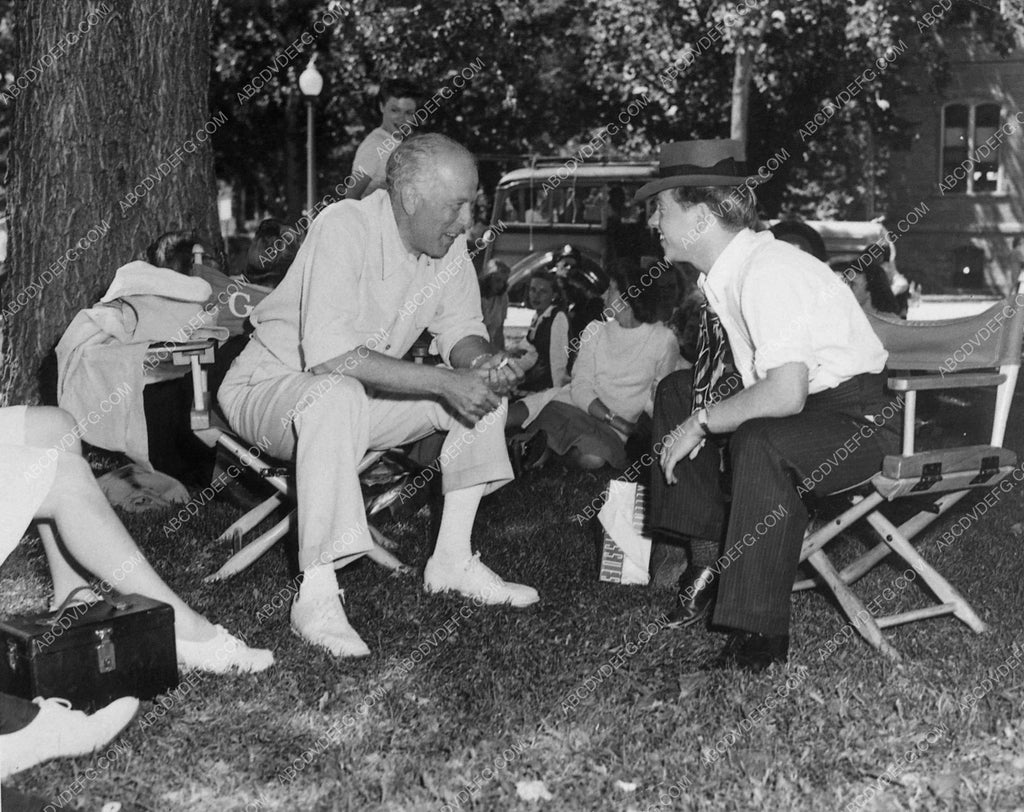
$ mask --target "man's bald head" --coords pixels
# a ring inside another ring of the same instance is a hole
[[[441,173],[460,173],[469,170],[476,172],[476,162],[474,156],[461,144],[443,135],[431,133],[412,136],[403,140],[389,158],[386,169],[386,188],[393,197],[404,188],[414,188],[421,190],[429,187]]]

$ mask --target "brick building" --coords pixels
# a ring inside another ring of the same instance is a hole
[[[926,293],[987,290],[1006,291],[1021,265],[1011,251],[1014,238],[1024,234],[1024,47],[1005,57],[963,35],[949,37],[947,44],[951,80],[941,92],[935,92],[923,69],[914,68],[909,72],[919,92],[894,101],[901,116],[917,125],[910,149],[895,152],[890,163],[888,213],[893,222],[923,203],[929,211],[897,241],[899,268],[912,279],[921,283]]]

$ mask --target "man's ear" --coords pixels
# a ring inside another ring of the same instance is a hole
[[[408,216],[412,216],[416,210],[420,199],[419,193],[416,188],[410,185],[406,185],[401,189],[400,194],[403,210]]]

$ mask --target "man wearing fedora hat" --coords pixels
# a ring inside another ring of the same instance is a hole
[[[746,177],[743,143],[732,139],[670,143],[661,148],[659,177],[638,190],[638,200],[657,195],[657,206],[648,224],[658,232],[667,260],[691,263],[701,272],[699,282],[705,297],[696,367],[668,377],[658,386],[653,435],[665,441],[659,461],[664,477],[652,477],[652,526],[689,544],[690,565],[682,577],[671,618],[681,625],[695,623],[714,606],[713,624],[731,631],[724,650],[708,665],[761,669],[787,658],[791,591],[808,516],[801,493],[830,494],[866,480],[879,470],[883,456],[897,448],[896,433],[873,420],[886,402],[882,372],[887,355],[850,291],[836,290],[837,282],[825,263],[757,228],[755,179]],[[862,439],[846,458],[809,490],[802,484],[854,436]],[[730,352],[739,384],[728,391],[727,359]],[[722,469],[729,473],[731,500],[723,493]]]

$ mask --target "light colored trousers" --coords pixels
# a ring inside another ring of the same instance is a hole
[[[435,431],[448,432],[440,456],[443,493],[485,483],[487,494],[514,478],[503,435],[508,403],[481,419],[474,428],[467,428],[439,402],[409,397],[380,397],[367,393],[360,381],[341,375],[318,375],[296,371],[282,364],[257,341],[253,339],[232,366],[219,389],[218,400],[232,429],[251,443],[262,444],[270,455],[295,462],[299,541],[299,565],[303,568],[370,550],[372,545],[356,468],[368,450],[388,450],[422,438]]]

